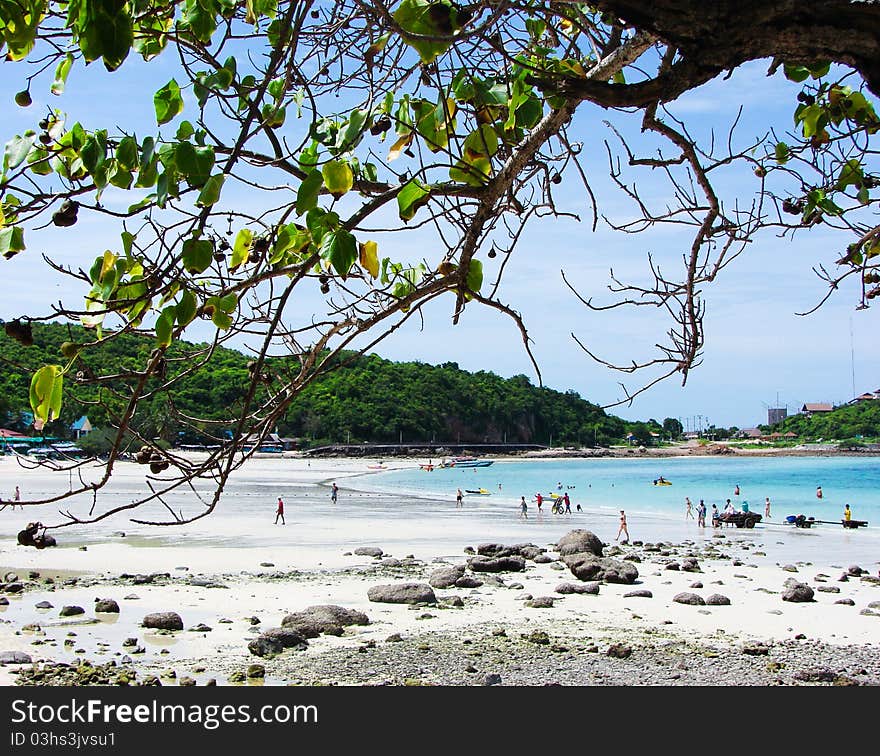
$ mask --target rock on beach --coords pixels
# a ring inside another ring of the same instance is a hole
[[[603,543],[597,536],[590,531],[583,529],[577,529],[571,531],[564,536],[557,542],[556,547],[557,552],[562,556],[585,553],[591,554],[597,557],[601,557],[603,553]]]
[[[160,612],[146,615],[142,621],[142,626],[148,628],[170,630],[184,630],[184,625],[182,619],[176,612]]]
[[[389,584],[373,586],[368,590],[368,599],[373,602],[388,603],[405,603],[409,604],[424,603],[437,603],[436,596],[432,588],[427,584],[415,583],[401,583],[399,584]]]
[[[341,635],[345,627],[353,625],[369,625],[369,618],[361,612],[334,605],[319,605],[309,607],[302,611],[293,613],[284,617],[282,621],[282,627],[295,630],[307,638],[317,637],[321,634],[334,635]]]

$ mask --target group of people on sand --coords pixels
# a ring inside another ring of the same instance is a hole
[[[572,514],[570,497],[567,491],[562,495],[555,496],[551,510],[555,514]],[[543,513],[543,508],[544,496],[538,491],[532,500],[536,502],[537,507],[537,511],[539,515]],[[528,519],[528,504],[522,495],[520,505],[520,519]],[[577,513],[583,510],[579,502],[576,506]]]

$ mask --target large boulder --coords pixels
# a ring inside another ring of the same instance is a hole
[[[810,602],[814,600],[814,590],[809,586],[802,583],[795,583],[787,588],[782,595],[782,600],[790,602]]]
[[[307,640],[296,630],[289,628],[274,628],[266,631],[248,643],[248,649],[252,654],[262,657],[270,657],[281,653],[288,648],[294,648],[298,650],[304,650],[308,645]]]
[[[465,573],[465,565],[456,565],[454,566],[447,566],[436,569],[429,575],[428,582],[431,587],[438,589],[445,589],[455,586],[457,580],[463,577]]]
[[[603,553],[603,544],[599,538],[590,531],[583,529],[577,529],[571,531],[560,539],[556,545],[557,552],[562,556],[585,553],[591,554],[600,558]]]
[[[146,615],[142,621],[142,626],[146,628],[150,628],[168,630],[183,630],[184,626],[182,619],[176,612],[161,612]]]
[[[405,603],[409,604],[426,603],[436,603],[437,599],[432,588],[428,585],[419,583],[401,583],[399,584],[389,584],[373,586],[368,590],[368,599],[373,602],[390,603]]]
[[[382,549],[377,547],[359,547],[354,550],[354,554],[361,556],[381,557],[384,553]]]
[[[32,663],[32,657],[25,653],[18,651],[7,651],[3,652],[0,652],[0,665],[5,664],[12,664],[16,665],[23,664],[28,664]]]
[[[512,571],[517,572],[525,570],[525,559],[520,556],[505,556],[493,558],[482,556],[477,556],[472,558],[467,562],[470,569],[476,572],[497,572]]]
[[[601,558],[589,553],[577,553],[564,556],[563,560],[574,576],[583,581],[603,581],[611,583],[633,584],[638,577],[638,570],[632,563],[608,558]]]
[[[95,602],[94,611],[97,613],[120,613],[120,609],[118,603],[112,599],[102,599]]]
[[[369,625],[369,618],[361,612],[334,605],[319,605],[306,608],[305,610],[287,615],[282,619],[282,627],[299,631],[305,638],[314,638],[321,634],[336,635],[341,635],[344,627],[352,625]]]
[[[677,603],[692,605],[705,605],[705,600],[700,596],[696,594],[687,592],[683,592],[674,596],[673,601]]]

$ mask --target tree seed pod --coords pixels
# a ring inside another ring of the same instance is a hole
[[[25,346],[33,346],[33,338],[31,326],[29,322],[22,322],[18,319],[5,323],[5,331],[7,335]]]

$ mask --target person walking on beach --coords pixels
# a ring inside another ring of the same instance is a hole
[[[538,514],[542,514],[542,507],[543,499],[542,494],[538,491],[535,498],[537,505],[537,510]]]
[[[563,498],[565,505],[565,513],[570,514],[571,514],[569,494],[566,492],[563,497]]]
[[[717,505],[713,503],[712,524],[713,528],[719,527],[720,523],[720,514],[717,508]]]
[[[283,501],[280,496],[277,501],[276,518],[274,524],[278,524],[278,519],[280,518],[283,525],[286,524],[284,517],[284,505]]]
[[[771,515],[770,514],[771,509],[771,505],[769,497],[765,497],[765,511],[764,515],[766,519],[770,519]]]
[[[626,535],[622,543],[627,544],[629,543],[629,537],[625,512],[624,510],[620,510],[620,523],[618,533],[615,539],[617,542],[622,534]]]
[[[520,512],[520,519],[527,519],[527,514],[528,506],[524,496],[521,497]]]
[[[692,506],[691,500],[686,496],[686,519],[693,519]]]
[[[850,508],[848,504],[845,505],[844,514],[844,522],[846,523],[851,521],[851,512]]]
[[[697,513],[697,522],[698,526],[704,528],[707,509],[703,499],[701,499],[699,507]]]
[[[14,511],[17,502],[21,501],[21,495],[20,490],[18,485],[16,485],[14,490],[13,497],[12,510]],[[24,507],[19,502],[18,507],[23,511]]]
[[[338,503],[337,502],[338,488],[337,484],[334,481],[332,485],[331,495],[331,499],[334,504]]]
[[[462,491],[459,487],[457,490],[456,500],[457,504],[457,508],[462,508],[463,504],[463,495]]]

